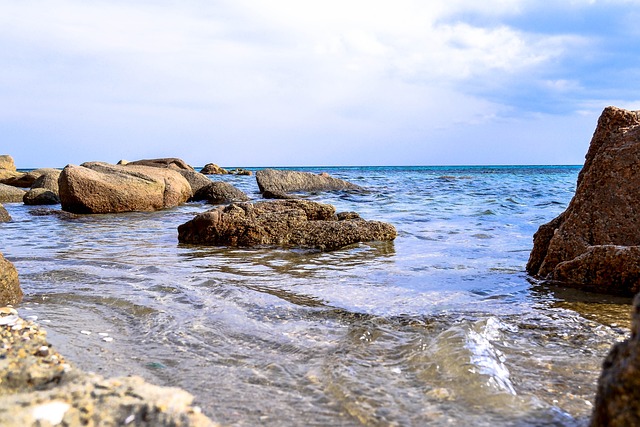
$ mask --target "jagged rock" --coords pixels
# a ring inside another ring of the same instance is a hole
[[[9,214],[2,204],[0,204],[0,222],[8,222],[12,220],[11,216]]]
[[[195,193],[191,200],[196,201],[205,200],[210,204],[224,204],[234,202],[239,202],[248,201],[249,197],[242,191],[238,189],[229,183],[216,181],[212,183],[209,179],[209,185],[200,189],[199,191]]]
[[[22,203],[25,192],[25,190],[13,186],[2,184],[0,182],[0,203]]]
[[[12,171],[16,171],[16,167],[14,161],[14,159],[9,155],[0,155],[0,169],[4,169]]]
[[[213,175],[228,174],[228,171],[221,167],[217,165],[212,163],[208,163],[202,168],[201,173],[207,175]]]
[[[133,165],[120,166],[97,162],[85,163],[80,166],[68,165],[62,172],[59,179],[60,197],[63,210],[75,213],[112,213],[134,211],[152,211],[177,206],[183,203],[191,197],[191,187],[185,178],[178,172],[173,169]]]
[[[315,174],[307,172],[268,169],[264,169],[256,172],[256,179],[261,193],[278,194],[293,192],[341,191],[365,191],[362,187],[356,185],[343,180],[331,177],[327,173],[319,174]]]
[[[244,247],[265,246],[315,248],[321,250],[333,250],[359,242],[396,239],[396,230],[391,224],[375,221],[368,221],[358,218],[340,220],[333,206],[305,200],[280,200],[254,203],[235,203],[200,214],[190,221],[178,227],[179,242],[221,246],[240,246]]]
[[[45,188],[34,188],[25,193],[23,200],[24,204],[29,205],[46,205],[59,204],[60,200],[57,194]]]
[[[151,385],[138,376],[106,379],[98,375],[85,373],[69,364],[46,340],[46,332],[34,323],[20,318],[15,310],[3,306],[0,310],[0,383],[0,425],[7,427],[19,427],[59,425],[77,427],[90,425],[111,426],[149,426],[200,427],[216,425],[192,405],[193,397],[181,389]]]
[[[11,304],[12,305],[18,304],[22,299],[23,293],[20,287],[17,270],[15,268],[12,263],[5,259],[3,255],[0,252],[0,306]]]
[[[615,344],[604,361],[601,374],[598,381],[598,386],[593,415],[591,421],[591,427],[623,427],[640,425],[640,294],[634,298],[632,317],[631,336],[623,342]]]
[[[543,225],[534,236],[534,246],[527,265],[527,272],[543,279],[556,280],[593,290],[618,294],[633,295],[640,290],[636,266],[640,263],[640,251],[632,247],[640,245],[640,209],[640,193],[637,189],[640,184],[640,113],[607,106],[600,117],[587,154],[585,164],[578,177],[576,193],[565,212],[547,224]]]
[[[127,162],[126,165],[133,165],[166,168],[194,171],[194,169],[183,160],[178,158],[160,158],[158,159],[144,159],[136,161],[131,162]]]

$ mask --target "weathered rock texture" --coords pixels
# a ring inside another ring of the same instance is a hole
[[[25,194],[25,190],[13,186],[2,184],[0,182],[0,203],[15,203],[22,202],[24,194]]]
[[[331,177],[326,174],[315,174],[307,172],[267,169],[256,171],[256,179],[261,193],[266,193],[279,194],[293,192],[341,191],[339,190],[354,191],[365,191],[362,187],[356,185],[340,179]]]
[[[97,375],[85,373],[72,367],[46,340],[46,333],[35,324],[20,318],[15,310],[4,306],[0,311],[0,396],[0,426],[17,427],[63,425],[68,427],[85,426],[186,426],[198,427],[216,425],[192,405],[193,397],[181,389],[153,386],[138,377],[129,377],[106,379]]]
[[[14,159],[9,155],[0,155],[0,169],[4,169],[14,171],[16,171],[16,167],[14,161]]]
[[[56,169],[39,169],[40,175],[36,179],[31,186],[31,189],[42,188],[49,190],[57,195],[59,192],[59,188],[58,181],[62,170]]]
[[[85,163],[80,166],[68,165],[62,172],[59,179],[59,187],[62,209],[69,212],[86,214],[93,213],[112,213],[134,211],[151,211],[178,206],[187,201],[192,194],[190,185],[180,173],[173,169],[133,165],[129,164],[125,166],[95,162]]]
[[[213,175],[228,174],[228,171],[221,167],[213,163],[208,163],[202,168],[200,172],[203,174],[208,175]]]
[[[6,209],[5,207],[0,204],[0,222],[8,222],[12,220],[11,216],[9,214]]]
[[[209,181],[209,185],[202,188],[194,194],[192,200],[196,201],[205,200],[210,204],[224,204],[234,202],[239,202],[248,201],[249,197],[242,191],[230,184],[225,182],[213,182]]]
[[[179,242],[221,246],[239,246],[243,247],[266,246],[314,248],[321,250],[333,250],[359,242],[383,240],[393,240],[396,236],[396,229],[390,224],[374,221],[365,221],[356,214],[336,214],[334,206],[303,200],[278,200],[278,201],[251,203],[235,203],[197,215],[194,219],[178,227]]]
[[[623,427],[640,425],[640,294],[635,297],[633,307],[631,337],[623,342],[615,344],[603,363],[602,373],[598,381],[598,389],[591,423],[591,427]]]
[[[12,263],[5,259],[3,255],[0,252],[0,307],[9,304],[16,305],[22,300],[23,294],[19,284],[18,273]]]
[[[34,188],[25,193],[23,200],[24,204],[29,205],[46,205],[59,204],[60,200],[58,195],[50,190],[43,188]]]
[[[603,292],[632,295],[640,291],[640,251],[637,247],[640,243],[640,162],[640,112],[630,111],[608,106],[601,115],[587,154],[585,164],[578,177],[576,193],[565,212],[547,224],[541,226],[534,236],[534,246],[526,268],[529,273],[540,278],[560,281]]]

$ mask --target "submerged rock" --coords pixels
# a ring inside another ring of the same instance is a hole
[[[22,203],[24,195],[26,193],[23,189],[8,185],[2,184],[0,182],[0,203]]]
[[[278,194],[293,192],[342,191],[365,191],[362,187],[337,178],[333,178],[327,174],[317,174],[306,172],[269,169],[264,169],[256,172],[256,179],[261,193]]]
[[[547,224],[541,226],[534,236],[534,246],[527,265],[527,272],[542,279],[555,280],[597,291],[627,295],[632,295],[640,291],[640,251],[636,248],[640,243],[640,209],[640,193],[638,189],[640,181],[640,113],[607,106],[600,117],[587,154],[585,164],[578,177],[576,193],[565,212]]]
[[[192,200],[196,201],[205,200],[210,204],[224,204],[234,202],[239,202],[248,201],[249,197],[242,191],[230,184],[225,182],[213,182],[209,181],[209,185],[203,187],[193,195]]]
[[[602,372],[598,381],[598,387],[593,414],[591,421],[591,427],[615,427],[640,426],[640,294],[635,297],[633,305],[631,337],[623,342],[615,344],[603,363]]]
[[[140,377],[128,377],[105,379],[99,375],[85,373],[71,366],[46,340],[46,332],[34,323],[20,318],[15,310],[4,306],[0,311],[0,386],[0,426],[17,427],[53,425],[64,425],[70,427],[91,425],[118,426],[186,426],[196,427],[216,425],[200,412],[198,408],[192,406],[193,397],[181,389],[155,386],[147,383]]]
[[[59,181],[62,209],[70,212],[86,214],[127,212],[132,211],[151,211],[178,206],[188,200],[192,194],[190,185],[180,173],[172,169],[133,165],[120,166],[97,162],[90,162],[79,166],[69,165],[62,171]]]
[[[375,221],[366,221],[356,215],[350,214],[344,217],[336,215],[335,208],[331,205],[302,200],[280,200],[276,201],[251,203],[235,203],[200,214],[190,221],[178,227],[179,242],[220,246],[239,246],[243,247],[266,246],[313,248],[321,250],[333,250],[359,242],[386,240],[394,240],[397,232],[391,224]]]
[[[8,222],[12,220],[11,216],[9,214],[2,204],[0,204],[0,222]]]
[[[23,293],[20,287],[17,270],[15,268],[12,263],[5,259],[3,255],[0,252],[0,306],[11,304],[12,305],[18,304],[22,299]]]

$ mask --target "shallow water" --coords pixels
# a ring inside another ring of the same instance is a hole
[[[627,336],[630,300],[547,286],[529,279],[524,271],[537,227],[563,211],[573,194],[579,167],[447,167],[439,168],[325,168],[308,170],[341,177],[372,190],[364,194],[322,193],[309,198],[333,204],[341,211],[358,211],[364,218],[392,222],[400,232],[395,242],[362,244],[328,253],[299,250],[217,248],[179,245],[176,227],[208,207],[197,202],[161,212],[87,216],[74,219],[37,215],[38,209],[20,204],[5,204],[14,221],[0,226],[0,251],[17,266],[26,298],[19,311],[33,317],[48,329],[50,341],[80,367],[106,375],[138,374],[159,384],[186,388],[211,419],[230,425],[342,425],[393,425],[564,426],[583,425],[589,416],[602,360],[613,343]],[[232,183],[259,199],[254,176],[211,177]]]

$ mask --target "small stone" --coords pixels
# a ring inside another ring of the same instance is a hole
[[[112,342],[113,340],[113,338],[111,337],[104,337],[102,340],[105,342]]]
[[[83,330],[81,330],[80,333],[86,335],[91,335],[91,331]]]

